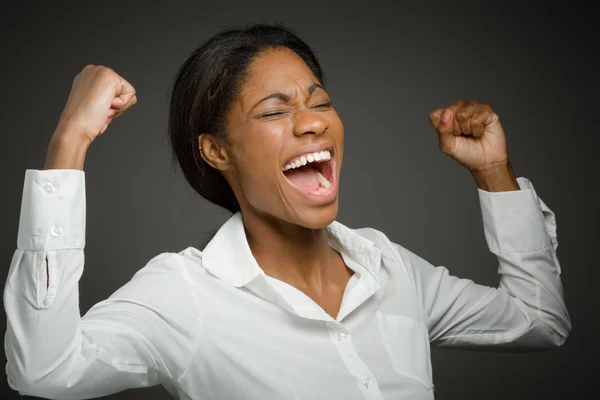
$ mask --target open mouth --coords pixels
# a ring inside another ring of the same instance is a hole
[[[332,149],[316,152],[308,153],[290,160],[283,169],[283,174],[291,185],[303,194],[311,196],[323,197],[329,195],[334,195],[337,190],[335,175],[335,158],[332,157]]]

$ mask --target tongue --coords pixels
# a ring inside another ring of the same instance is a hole
[[[284,173],[289,180],[297,186],[308,191],[316,191],[319,186],[319,181],[317,177],[316,172],[313,168],[308,166],[297,168],[286,171]]]

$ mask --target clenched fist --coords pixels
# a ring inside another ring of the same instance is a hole
[[[504,132],[498,117],[489,105],[473,100],[457,100],[447,108],[439,108],[430,113],[429,119],[439,136],[440,150],[452,158],[472,172],[480,172],[504,165],[508,163],[506,140]]]
[[[60,118],[56,132],[76,132],[92,143],[96,137],[104,132],[113,119],[121,115],[137,102],[136,91],[130,83],[111,69],[103,66],[87,65],[74,79],[68,99]]]
[[[83,169],[86,154],[89,147],[96,137],[104,133],[111,121],[125,112],[137,102],[136,91],[130,83],[111,69],[103,66],[88,65],[74,78],[70,93],[66,104],[49,144],[44,169]]]

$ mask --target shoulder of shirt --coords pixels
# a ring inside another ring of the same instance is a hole
[[[183,278],[187,283],[193,286],[197,281],[198,274],[206,275],[206,271],[201,266],[202,252],[194,247],[189,247],[177,252],[167,252],[159,253],[148,261],[143,268],[137,271],[135,275],[141,274],[154,273],[158,273],[162,276],[175,275],[179,278]],[[194,278],[190,275],[193,274]]]
[[[193,259],[193,254],[187,249],[178,253],[172,252],[165,252],[155,255],[141,268],[136,271],[130,280],[119,288],[110,297],[114,299],[119,298],[133,299],[137,302],[148,304],[163,310],[170,310],[174,307],[181,307],[181,304],[199,304],[201,294],[206,291],[197,289],[211,284],[209,274],[202,268],[200,259]],[[157,293],[164,294],[157,297]],[[195,251],[201,254],[200,250]]]

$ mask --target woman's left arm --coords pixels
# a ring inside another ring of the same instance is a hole
[[[564,343],[571,329],[571,321],[565,305],[560,275],[562,270],[555,252],[558,246],[555,215],[540,198],[528,178],[516,178],[508,161],[505,136],[497,116],[489,106],[475,101],[458,101],[446,109],[438,109],[430,114],[430,121],[439,134],[441,150],[469,170],[477,183],[486,240],[490,251],[498,257],[500,282],[497,288],[479,285],[470,280],[451,276],[446,268],[433,265],[400,246],[396,246],[407,267],[417,294],[428,317],[427,322],[432,343],[444,347],[520,349],[531,350],[560,346]]]
[[[563,345],[571,329],[571,321],[565,305],[560,276],[561,268],[555,252],[558,246],[555,215],[539,197],[528,178],[521,177],[517,179],[520,190],[493,192],[478,189],[486,241],[491,252],[497,256],[500,281],[498,288],[481,285],[469,280],[450,275],[448,269],[442,266],[436,266],[399,245],[395,246],[407,269],[411,280],[426,314],[430,340],[433,344],[442,347],[514,350],[541,350]]]

